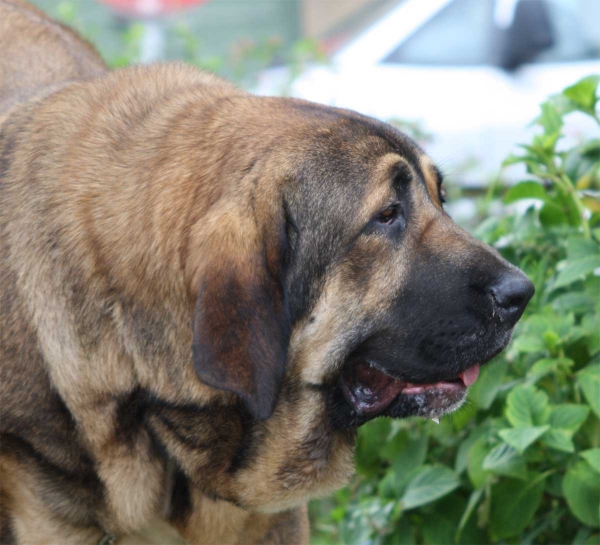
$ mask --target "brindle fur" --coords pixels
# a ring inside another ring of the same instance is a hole
[[[95,543],[107,533],[121,538],[145,531],[157,520],[176,528],[190,544],[308,543],[306,501],[344,485],[351,476],[355,432],[343,413],[337,425],[335,383],[345,360],[390,308],[390,295],[400,293],[415,274],[410,265],[418,253],[441,255],[451,268],[476,263],[500,263],[496,254],[456,227],[443,212],[438,193],[439,180],[430,162],[413,142],[390,127],[360,115],[297,100],[254,97],[213,76],[180,64],[161,64],[108,71],[90,44],[20,0],[0,0],[0,125],[2,381],[1,543]],[[390,201],[397,178],[410,179],[410,225],[400,245],[363,227]]]

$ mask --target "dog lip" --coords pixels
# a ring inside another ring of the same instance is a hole
[[[423,391],[436,388],[445,390],[462,389],[469,387],[476,382],[479,374],[480,368],[479,364],[475,364],[453,378],[439,381],[432,383],[427,383],[423,384],[417,383],[407,383],[407,384],[402,393],[408,395],[408,394],[419,393]]]
[[[385,370],[371,360],[361,360],[346,368],[341,379],[341,389],[346,400],[360,415],[368,417],[375,417],[384,413],[389,406],[401,395],[415,395],[434,390],[457,393],[465,390],[475,382],[479,373],[479,365],[475,364],[453,378],[429,383],[413,383],[393,377]]]
[[[467,387],[460,381],[440,381],[435,383],[427,384],[412,384],[408,386],[401,392],[405,395],[414,395],[422,393],[426,391],[435,389],[445,391],[463,390]]]

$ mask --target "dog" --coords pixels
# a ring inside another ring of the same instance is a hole
[[[307,501],[344,486],[352,476],[356,428],[377,416],[436,418],[460,406],[480,367],[504,349],[534,290],[524,274],[456,225],[445,212],[443,176],[419,146],[395,128],[357,113],[294,99],[252,96],[215,76],[181,64],[159,64],[109,71],[93,48],[74,33],[20,0],[0,0],[1,369],[1,544],[118,544],[159,522],[190,544],[299,544],[308,543]]]

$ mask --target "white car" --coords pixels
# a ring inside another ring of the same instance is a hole
[[[550,95],[588,75],[600,72],[600,0],[406,0],[335,54],[328,65],[312,65],[291,84],[291,96],[351,109],[387,121],[395,119],[419,122],[424,130],[434,135],[434,140],[425,147],[447,174],[465,186],[483,186],[499,174],[501,161],[515,149],[516,143],[529,141],[531,129],[525,128],[539,112],[539,104]],[[289,73],[285,67],[270,68],[260,75],[256,92],[269,95],[278,94]],[[566,130],[574,138],[600,132],[593,120],[574,115]],[[509,182],[520,178],[523,172],[509,169],[503,175]]]

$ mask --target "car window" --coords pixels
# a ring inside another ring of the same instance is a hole
[[[542,52],[533,59],[533,63],[558,62],[565,62],[600,58],[600,0],[584,0],[579,2],[563,0],[546,2],[554,33],[554,44],[548,49]]]
[[[514,13],[519,15],[519,21],[512,20],[508,28],[498,28],[494,19],[494,0],[454,0],[421,27],[384,59],[384,63],[435,65],[500,65],[514,68],[512,59],[506,59],[506,53],[525,63],[565,62],[600,58],[600,0],[514,0]],[[520,37],[523,41],[515,40],[515,32]],[[530,43],[537,38],[538,43]]]
[[[456,0],[446,6],[412,35],[389,55],[383,62],[388,63],[458,65],[466,65],[489,64],[492,59],[489,44],[489,36],[492,29],[493,19],[493,0]]]

